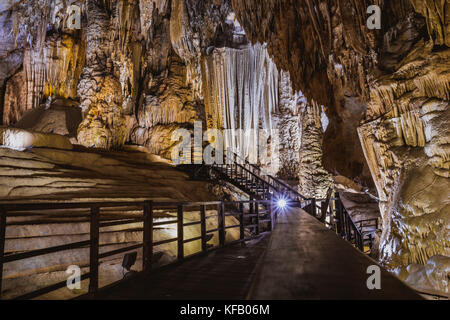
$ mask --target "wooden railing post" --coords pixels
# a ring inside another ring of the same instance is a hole
[[[344,208],[343,212],[344,212],[346,219],[347,233],[346,231],[347,236],[347,240],[351,242],[352,238],[352,236],[351,229],[352,231],[351,222],[352,222],[348,213]]]
[[[177,235],[178,239],[178,260],[183,260],[184,258],[184,228],[183,223],[184,225],[183,216],[183,205],[178,205],[177,209],[178,231]]]
[[[3,270],[4,249],[5,247],[6,227],[6,218],[7,212],[5,208],[4,207],[0,207],[0,300],[2,295],[2,290]]]
[[[343,227],[342,210],[342,206],[340,201],[339,194],[338,192],[335,192],[335,196],[334,200],[335,202],[336,218],[337,216],[336,231],[337,233],[342,236],[343,232]]]
[[[255,207],[256,223],[256,234],[259,235],[260,231],[260,224],[259,209],[259,205],[257,201],[256,200]]]
[[[225,242],[225,205],[223,201],[218,206],[218,224],[219,240],[219,244],[221,247],[224,246]]]
[[[240,222],[240,240],[244,240],[245,236],[244,227],[244,210],[243,203],[239,203],[239,208],[240,216],[239,214]]]
[[[321,203],[321,215],[319,220],[323,223],[325,223],[328,210],[331,196],[332,194],[332,190],[330,187],[327,192],[326,200]]]
[[[314,217],[316,217],[316,200],[315,198],[311,198],[310,210],[310,214]]]
[[[200,208],[200,212],[201,230],[201,241],[202,251],[205,252],[207,251],[206,232],[206,207],[205,205],[201,205]]]
[[[99,208],[97,207],[91,207],[90,228],[90,276],[89,289],[89,293],[93,293],[97,292],[98,288],[98,284],[99,274],[98,270],[99,268]]]
[[[359,241],[358,242],[358,246],[360,250],[364,252],[364,248],[363,243],[362,234],[358,232],[357,235]]]
[[[153,248],[153,201],[144,201],[143,214],[144,223],[143,228],[144,228],[143,233],[143,272],[149,272],[152,266]]]
[[[271,201],[268,206],[269,214],[271,220],[270,224],[271,222],[271,231],[273,231],[276,223],[276,218],[274,214],[274,211],[272,209],[272,201]]]

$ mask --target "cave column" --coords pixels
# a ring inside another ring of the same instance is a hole
[[[310,198],[325,199],[328,189],[332,184],[330,174],[322,167],[322,146],[323,130],[321,116],[321,107],[314,101],[310,103],[305,104],[301,110],[301,142],[300,157],[299,180],[299,192],[305,196]]]
[[[114,75],[111,57],[114,42],[111,31],[111,20],[103,1],[97,0],[88,0],[87,4],[86,51],[86,63],[78,87],[78,93],[81,98],[81,107],[84,118],[78,129],[78,140],[80,144],[89,147],[95,147],[107,149],[119,148],[124,144],[127,134],[125,126],[125,119],[122,104],[123,100],[121,84],[118,78]]]

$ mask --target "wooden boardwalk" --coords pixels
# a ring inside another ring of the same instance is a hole
[[[329,230],[303,210],[293,209],[288,213],[282,214],[271,237],[268,249],[249,298],[256,299],[396,299],[422,299],[420,296],[398,279],[383,269],[381,269],[381,289],[368,290],[366,282],[370,274],[367,274],[367,267],[377,263],[353,247],[347,242],[339,238],[333,231]]]
[[[381,269],[381,290],[368,290],[366,282],[370,275],[366,273],[367,267],[377,263],[353,247],[304,211],[300,209],[292,209],[282,214],[272,234],[255,244],[244,247],[237,245],[212,252],[204,256],[193,258],[176,265],[168,266],[149,275],[127,280],[102,290],[90,299],[187,299],[191,300],[222,299],[388,299],[422,299],[415,292],[395,277]],[[85,295],[82,299],[90,298]]]
[[[139,276],[135,279],[124,281],[103,289],[93,297],[83,296],[79,299],[133,299],[137,300],[148,299],[159,299],[163,300],[180,299],[208,300],[213,299],[246,299],[253,279],[256,273],[256,267],[262,259],[268,243],[268,234],[258,241],[254,240],[244,247],[239,244],[210,252],[206,255],[192,258],[178,264],[166,266],[159,270],[155,270],[150,276],[146,277]]]

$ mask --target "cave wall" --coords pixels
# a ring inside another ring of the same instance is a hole
[[[381,30],[369,30],[366,25],[369,1],[271,0],[262,2],[232,0],[233,9],[251,41],[267,42],[267,49],[278,67],[289,71],[295,89],[303,91],[307,99],[324,105],[329,121],[323,140],[323,165],[329,172],[351,179],[362,188],[378,194],[383,228],[380,243],[381,262],[411,284],[448,292],[449,256],[448,236],[449,218],[448,116],[449,88],[448,76],[449,68],[448,45],[450,14],[450,1],[377,1],[382,13]]]
[[[31,124],[33,116],[39,113],[40,117],[36,122],[54,118],[47,109],[62,105],[79,107],[83,113],[76,137],[70,136],[72,142],[88,147],[107,149],[120,149],[126,142],[146,146],[151,152],[170,158],[172,149],[179,143],[169,138],[179,128],[192,130],[194,121],[202,121],[204,129],[214,127],[226,129],[255,129],[249,140],[242,136],[226,136],[226,145],[241,150],[244,157],[257,159],[259,133],[265,134],[265,143],[280,144],[280,177],[296,181],[299,174],[300,140],[297,95],[288,72],[280,76],[281,69],[271,59],[264,44],[250,44],[244,31],[237,21],[229,1],[151,0],[130,1],[114,0],[102,1],[98,0],[80,1],[66,0],[57,5],[52,1],[46,1],[45,6],[39,7],[31,1],[13,3],[3,11],[4,27],[12,27],[14,37],[7,40],[17,45],[10,44],[9,56],[14,48],[22,51],[21,70],[12,72],[4,88],[5,93],[3,119],[5,124],[32,130],[45,127],[47,132],[70,132],[69,128],[63,128],[64,121],[36,126]],[[69,18],[65,9],[70,3],[81,6],[81,30],[68,29],[66,23]],[[263,165],[269,168],[272,160],[268,159]],[[280,127],[276,135],[272,132],[274,127]],[[21,22],[25,27],[15,26]]]
[[[447,293],[446,275],[450,267],[448,259],[443,260],[450,252],[448,229],[450,222],[450,209],[448,148],[450,111],[449,104],[449,50],[441,50],[433,52],[433,44],[429,42],[416,47],[398,67],[395,73],[378,80],[372,90],[371,108],[365,123],[358,128],[363,148],[381,200],[380,205],[384,227],[381,239],[381,261],[407,280],[409,272],[414,274],[413,265],[428,265],[428,275],[432,275],[438,269],[448,270],[440,275],[441,281],[430,276],[425,276],[429,281],[421,286],[436,287]],[[412,277],[411,281],[418,281]]]
[[[366,26],[366,9],[370,5],[369,1],[356,1],[290,0],[286,1],[272,0],[262,2],[233,0],[232,4],[237,17],[252,42],[267,42],[268,50],[278,67],[289,72],[292,78],[294,89],[302,91],[307,98],[325,106],[327,115],[330,121],[323,142],[324,155],[323,164],[328,171],[349,177],[369,187],[373,187],[372,180],[361,149],[355,129],[364,116],[365,105],[369,96],[369,83],[378,74],[379,48],[384,36],[393,25],[413,10],[408,0],[396,1],[384,1],[380,3],[383,21],[381,30],[368,30]],[[346,155],[345,160],[341,157],[343,151]]]

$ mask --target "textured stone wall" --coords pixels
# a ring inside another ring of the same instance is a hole
[[[443,268],[436,261],[445,262],[448,270],[448,262],[438,257],[449,255],[448,228],[450,224],[450,202],[449,179],[450,175],[448,142],[450,134],[449,129],[450,114],[449,101],[449,50],[433,51],[433,43],[421,43],[400,65],[393,75],[379,79],[372,89],[366,123],[358,129],[365,154],[380,197],[382,201],[380,205],[384,226],[381,241],[381,261],[406,279],[408,274],[413,272],[415,264],[428,265],[428,273],[423,273],[420,282],[416,276],[409,279],[419,281],[422,286],[429,287],[442,280],[438,288],[442,290],[442,281],[447,281],[445,274],[436,275],[433,269]]]
[[[382,23],[380,30],[369,30],[366,26],[368,1],[272,0],[262,2],[232,0],[233,9],[251,41],[267,42],[267,47],[277,66],[289,71],[295,89],[301,90],[309,101],[313,100],[323,105],[330,122],[323,139],[323,165],[328,171],[351,179],[363,189],[367,188],[381,198],[380,207],[383,221],[383,232],[380,244],[381,261],[413,285],[442,290],[448,286],[448,230],[449,224],[448,197],[448,125],[449,81],[448,74],[449,1],[417,1],[413,0],[383,1],[376,3],[381,7]]]
[[[301,139],[299,175],[299,192],[308,198],[325,199],[328,190],[332,185],[330,174],[322,167],[322,144],[323,130],[321,118],[321,108],[314,100],[312,103],[303,105],[301,112]]]

